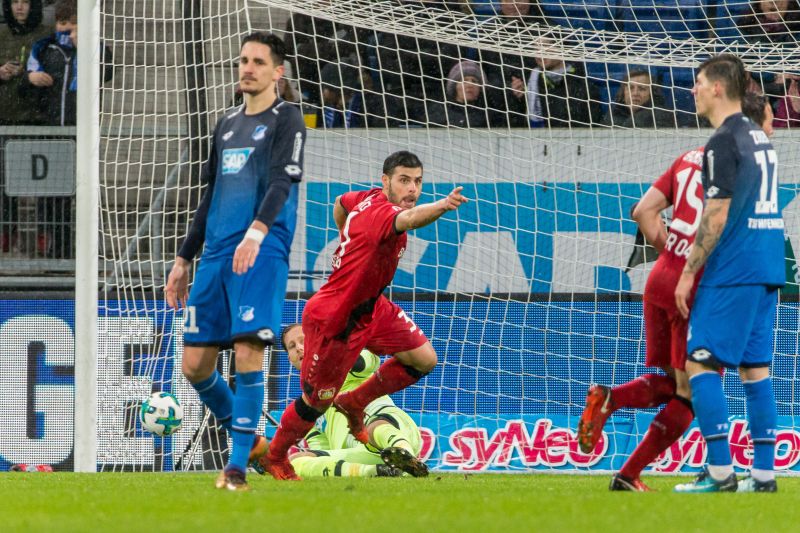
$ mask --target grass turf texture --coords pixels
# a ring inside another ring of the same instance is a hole
[[[778,494],[728,494],[684,495],[670,493],[673,485],[684,478],[649,476],[645,480],[659,492],[650,494],[610,493],[607,489],[609,476],[561,475],[486,475],[432,474],[428,479],[324,479],[295,482],[279,482],[252,474],[248,476],[253,489],[250,493],[231,493],[213,489],[214,474],[156,474],[126,473],[80,474],[4,473],[0,475],[0,521],[1,531],[135,531],[154,533],[173,531],[315,531],[320,532],[395,531],[405,533],[415,531],[555,531],[561,533],[572,531],[650,531],[795,531],[800,517],[800,478],[780,478]]]

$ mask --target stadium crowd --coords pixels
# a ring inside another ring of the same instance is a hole
[[[573,62],[551,57],[532,57],[463,47],[386,32],[372,31],[300,14],[292,14],[284,26],[289,55],[286,78],[278,85],[283,99],[301,105],[308,126],[322,128],[394,127],[525,128],[559,127],[582,128],[665,128],[709,126],[696,116],[690,91],[694,78],[693,69]],[[580,3],[563,0],[404,0],[406,7],[424,10],[434,18],[444,9],[464,13],[467,33],[476,34],[484,27],[501,25],[506,32],[522,32],[539,25],[658,34],[674,37],[714,38],[724,42],[770,43],[797,48],[800,23],[798,0],[723,0],[702,3],[698,0],[663,2],[648,0],[650,13],[635,0]],[[77,78],[77,17],[75,0],[2,0],[3,21],[0,25],[0,126],[38,125],[65,126],[75,125]],[[34,209],[38,230],[31,248],[37,257],[71,257],[71,198],[36,198]],[[751,89],[767,95],[773,108],[775,128],[800,128],[800,73],[754,74]],[[14,229],[20,202],[7,196],[0,163],[2,218],[0,222],[0,253],[16,252],[21,246]],[[106,66],[101,76],[105,82],[112,78],[111,50],[104,46]],[[673,15],[676,8],[683,12],[677,19]]]
[[[76,125],[77,99],[77,44],[78,32],[76,0],[59,0],[51,6],[48,14],[53,18],[52,23],[45,23],[43,0],[2,0],[3,23],[0,28],[0,126],[72,126]],[[2,204],[2,218],[0,222],[0,252],[17,252],[25,248],[37,257],[58,258],[72,258],[72,199],[68,197],[9,198],[3,185]],[[26,243],[17,231],[16,222],[20,219],[19,210],[27,208],[35,212],[36,230],[33,241]],[[105,82],[112,78],[111,50],[104,46],[104,70],[101,76]],[[0,168],[0,184],[5,184],[4,169]]]
[[[312,125],[331,127],[401,127],[430,126],[511,128],[544,127],[627,127],[648,128],[708,126],[697,120],[690,91],[694,78],[693,69],[569,62],[547,57],[530,57],[464,47],[385,32],[370,31],[296,13],[287,22],[285,29],[297,91]],[[516,0],[450,1],[405,1],[404,5],[426,10],[436,19],[436,10],[454,10],[468,14],[466,32],[479,32],[482,26],[522,32],[537,24],[643,33],[679,38],[712,38],[724,43],[770,43],[796,48],[800,31],[800,8],[795,0],[758,0],[701,4],[696,0],[671,1],[673,11],[678,7],[685,11],[678,20],[668,10],[669,4],[649,1],[639,6],[635,0],[618,5],[613,1],[598,3],[596,13],[585,6],[589,3]],[[756,75],[753,83],[770,98],[776,116],[775,127],[800,127],[800,99],[798,95],[798,75],[779,73]]]

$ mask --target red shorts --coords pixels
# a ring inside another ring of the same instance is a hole
[[[687,354],[687,341],[688,321],[682,318],[676,309],[668,310],[657,306],[644,300],[643,313],[645,329],[646,347],[646,366],[663,368],[667,366],[684,371]]]
[[[382,296],[376,302],[371,322],[365,326],[357,325],[345,340],[326,337],[322,332],[322,322],[304,316],[302,327],[305,336],[304,345],[304,357],[302,362],[300,375],[303,392],[310,398],[312,405],[328,404],[332,401],[362,350],[366,348],[376,354],[387,355],[415,349],[429,341],[417,325],[409,318],[401,308]]]

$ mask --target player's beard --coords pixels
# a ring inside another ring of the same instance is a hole
[[[388,198],[390,202],[401,207],[405,209],[410,209],[416,205],[417,198],[413,195],[408,195],[401,198],[400,196],[396,194],[390,189]]]
[[[270,90],[270,86],[275,91],[275,86],[271,84],[268,84],[264,86],[252,85],[251,84],[249,88],[245,89],[241,82],[245,80],[241,80],[239,85],[241,90],[243,94],[249,94],[254,97],[260,95],[266,91]],[[247,80],[257,84],[257,80],[251,78],[247,78]]]

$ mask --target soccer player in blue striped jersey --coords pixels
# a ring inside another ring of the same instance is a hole
[[[683,316],[689,318],[686,372],[689,376],[696,419],[708,446],[708,464],[694,482],[676,486],[676,492],[775,492],[774,455],[777,414],[769,367],[771,363],[778,292],[785,283],[783,222],[778,206],[777,155],[766,133],[741,112],[746,84],[745,66],[735,55],[723,54],[706,60],[699,68],[693,90],[698,114],[706,117],[717,130],[706,144],[703,162],[703,181],[706,203],[693,246],[675,291],[676,305]],[[737,368],[745,390],[748,420],[755,451],[750,476],[738,483],[733,469],[728,440],[729,426],[727,405],[719,372],[720,367]],[[690,291],[696,275],[706,265],[689,317]]]
[[[217,480],[216,487],[231,490],[248,490],[245,473],[248,462],[262,456],[268,446],[263,436],[254,436],[264,401],[263,368],[264,349],[275,343],[288,279],[288,258],[295,230],[299,183],[302,173],[305,126],[299,109],[277,97],[276,84],[284,72],[285,44],[274,35],[257,32],[243,38],[239,61],[239,85],[244,95],[244,104],[221,117],[214,131],[211,152],[201,174],[206,189],[184,242],[179,250],[165,289],[167,304],[176,309],[185,306],[183,373],[218,420],[232,435],[233,447],[227,465]],[[236,390],[235,395],[216,369],[219,350],[231,347],[235,350],[236,372]],[[190,295],[188,289],[189,272],[192,260],[205,244]]]

